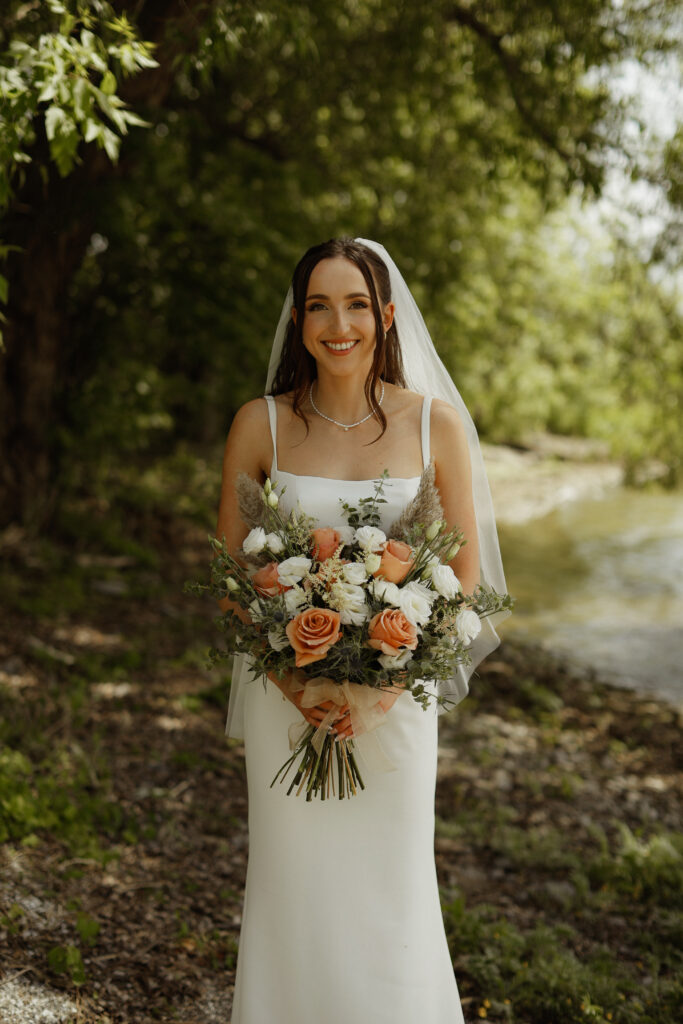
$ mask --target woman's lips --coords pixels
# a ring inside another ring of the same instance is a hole
[[[359,343],[359,339],[344,339],[346,340],[332,341],[323,341],[323,345],[331,352],[335,354],[344,354],[350,351]]]

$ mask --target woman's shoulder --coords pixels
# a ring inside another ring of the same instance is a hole
[[[233,418],[232,427],[236,426],[240,429],[252,428],[268,421],[268,408],[267,403],[264,397],[257,397],[247,402],[238,408]]]

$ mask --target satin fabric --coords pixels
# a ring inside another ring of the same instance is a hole
[[[269,786],[277,770],[289,755],[288,728],[300,715],[271,682],[252,681],[244,684],[241,714],[245,744],[249,802],[249,858],[232,1018],[233,1024],[465,1024],[443,926],[434,860],[434,799],[437,759],[437,715],[434,707],[425,712],[409,694],[400,695],[376,733],[395,770],[377,772],[362,761],[362,737],[358,737],[359,761],[366,788],[352,799],[308,802],[302,797],[286,796],[286,786]],[[297,502],[323,526],[344,524],[339,498],[353,502],[374,492],[374,481],[346,481],[291,475],[273,467],[279,483],[287,487],[281,505],[288,512]],[[420,478],[393,479],[388,480],[381,524],[386,530],[414,495]]]

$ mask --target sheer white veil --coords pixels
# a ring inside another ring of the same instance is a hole
[[[407,386],[416,392],[444,400],[458,411],[466,432],[471,463],[473,499],[478,533],[481,582],[504,594],[507,590],[499,545],[492,500],[483,457],[476,428],[464,402],[436,350],[419,309],[403,277],[384,246],[372,240],[356,238],[356,242],[374,251],[384,262],[389,272],[392,297],[395,308],[394,322],[397,330]],[[467,695],[470,677],[480,662],[499,645],[500,640],[495,627],[511,613],[503,611],[483,619],[481,632],[471,646],[472,664],[460,666],[455,676],[439,686],[439,694],[448,698],[449,706],[453,706]],[[284,302],[274,339],[267,374],[266,393],[270,392],[279,363],[293,303],[293,293],[291,285]]]

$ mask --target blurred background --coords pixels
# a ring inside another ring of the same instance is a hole
[[[595,690],[570,714],[574,683],[548,669],[544,656],[558,657],[584,680],[599,678],[632,690],[637,707],[603,696],[604,771],[619,774],[614,751],[638,733],[642,793],[616,814],[636,830],[652,823],[654,800],[673,800],[672,765],[647,760],[668,747],[670,705],[680,703],[683,654],[683,299],[683,153],[681,59],[683,16],[677,0],[430,0],[420,4],[382,0],[136,0],[6,0],[0,13],[0,293],[3,341],[0,356],[0,784],[0,838],[26,851],[52,837],[65,856],[101,859],[112,843],[155,844],[160,813],[179,816],[185,776],[204,771],[201,752],[218,743],[230,674],[206,671],[212,609],[182,595],[183,579],[205,575],[218,500],[223,443],[235,410],[262,391],[271,342],[292,268],[307,246],[341,233],[378,239],[389,249],[418,300],[438,350],[470,408],[484,443],[514,613],[504,626],[504,652],[481,681],[479,722],[495,733],[489,684],[499,696],[504,750],[531,756],[504,724],[525,713],[528,729],[593,729]],[[553,968],[513,1018],[499,977],[496,1011],[483,1001],[494,976],[468,962],[464,983],[477,1015],[540,1022],[587,1019],[565,1003],[598,983],[578,973],[559,1004],[538,1002]],[[46,978],[70,978],[71,993],[98,969],[82,961],[103,919],[91,908],[70,944],[60,937]],[[217,939],[179,938],[228,966],[239,920],[238,897],[231,926]],[[220,749],[203,776],[242,794],[241,768]],[[682,860],[667,838],[659,896],[667,906]],[[228,849],[238,893],[243,862],[244,798],[229,796],[243,837]],[[602,998],[605,1019],[674,1021],[674,996],[660,1016],[614,1016],[621,997]],[[515,856],[545,870],[555,855],[518,837]],[[605,848],[651,865],[653,850],[617,846],[616,831]],[[473,827],[463,848],[487,858],[492,840]],[[570,770],[565,796],[570,801],[582,772],[597,777],[596,763]],[[462,775],[448,800],[460,807],[470,784]],[[661,1001],[661,956],[647,978]],[[581,892],[613,883],[596,869]],[[661,823],[676,821],[675,803],[658,810]],[[606,811],[593,807],[593,834]],[[645,983],[634,966],[633,994]],[[122,987],[109,1007],[126,1005]],[[519,823],[528,838],[534,817]]]
[[[682,186],[680,11],[677,4],[574,0],[569,7],[543,3],[388,4],[377,0],[336,3],[5,4],[0,26],[7,57],[2,73],[2,154],[4,349],[0,364],[0,526],[77,542],[87,530],[123,537],[174,510],[213,523],[221,445],[237,406],[262,391],[271,339],[293,265],[309,244],[342,233],[379,238],[392,252],[424,311],[434,338],[486,441],[496,446],[489,458],[511,587],[521,600],[511,625],[652,686],[661,677],[666,690],[683,650],[681,473],[683,361],[680,254]]]

